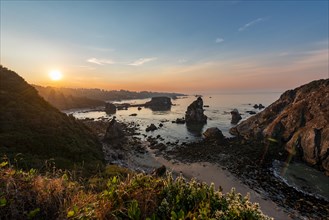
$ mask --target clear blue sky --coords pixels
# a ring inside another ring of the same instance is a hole
[[[30,83],[71,87],[98,87],[108,89],[154,90],[191,92],[195,91],[264,90],[281,90],[297,86],[312,80],[328,77],[328,1],[318,1],[166,1],[139,1],[135,2],[105,1],[1,1],[1,64],[18,72]],[[64,74],[62,81],[54,82],[49,79],[48,72],[55,68]]]

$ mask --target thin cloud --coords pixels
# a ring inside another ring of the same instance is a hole
[[[149,58],[141,58],[133,62],[128,64],[128,65],[135,66],[139,66],[145,64],[145,63],[153,61],[157,59],[156,57],[153,57]]]
[[[264,21],[264,18],[257,18],[257,19],[250,22],[246,24],[238,29],[239,31],[243,31],[254,25],[263,21]]]
[[[215,43],[220,43],[224,42],[224,39],[222,38],[216,38]]]
[[[180,59],[179,58],[178,63],[186,63],[188,61],[184,58]]]
[[[88,62],[99,65],[112,64],[116,63],[112,60],[108,59],[103,59],[91,58],[86,61]]]

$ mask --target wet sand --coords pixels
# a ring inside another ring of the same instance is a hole
[[[229,192],[233,186],[236,190],[236,192],[240,193],[244,196],[249,193],[251,202],[259,203],[260,207],[264,214],[279,220],[291,219],[288,213],[286,213],[279,207],[275,203],[268,199],[261,197],[261,195],[244,184],[242,183],[229,172],[213,164],[209,163],[192,163],[186,164],[177,162],[173,163],[161,157],[154,157],[150,154],[145,154],[145,155],[133,157],[131,161],[130,160],[130,165],[141,167],[144,170],[151,170],[162,165],[166,166],[168,170],[172,171],[174,173],[182,173],[184,177],[189,178],[187,179],[194,178],[200,181],[205,182],[208,184],[214,183],[217,189],[220,185],[222,188],[224,193]]]

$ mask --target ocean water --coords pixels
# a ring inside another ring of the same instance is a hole
[[[187,106],[197,99],[195,96],[180,97],[172,101],[173,105],[169,111],[153,111],[148,108],[143,108],[139,111],[137,107],[131,107],[126,110],[119,110],[113,115],[107,115],[104,111],[88,109],[81,109],[65,111],[68,114],[73,114],[73,116],[80,119],[91,118],[97,120],[111,119],[115,115],[118,121],[128,122],[133,122],[140,125],[139,132],[142,133],[138,136],[143,140],[147,140],[143,135],[151,136],[155,137],[159,134],[164,140],[161,142],[188,142],[197,141],[202,139],[202,134],[208,127],[217,127],[222,131],[225,136],[230,137],[229,129],[235,125],[231,125],[231,116],[230,111],[237,108],[242,117],[242,121],[252,116],[245,111],[251,111],[259,112],[260,110],[252,108],[254,104],[262,104],[266,107],[275,101],[280,97],[281,93],[255,93],[253,94],[223,94],[203,95],[204,105],[209,105],[204,112],[208,117],[207,124],[197,127],[189,127],[185,124],[171,123],[178,118],[184,117]],[[280,162],[276,161],[273,165],[273,171],[275,176],[283,181],[287,184],[294,187],[298,190],[324,198],[329,201],[328,182],[328,178],[323,173],[311,168],[304,164],[291,164],[288,169]],[[140,99],[138,100],[127,100],[120,102],[114,102],[120,104],[124,103],[137,104],[143,104],[151,99]],[[152,123],[159,127],[160,122],[164,126],[152,132],[146,132],[145,128]],[[135,112],[138,116],[129,116]],[[285,169],[285,172],[281,172]]]
[[[251,94],[224,94],[204,95],[202,98],[205,105],[210,106],[205,108],[204,114],[208,116],[207,124],[200,126],[188,126],[185,124],[181,124],[171,123],[178,118],[184,117],[187,107],[197,98],[194,96],[187,96],[172,100],[173,105],[169,111],[153,111],[148,108],[143,108],[139,110],[135,107],[131,107],[126,110],[119,110],[113,115],[108,115],[103,111],[95,111],[83,109],[71,111],[66,111],[66,113],[73,114],[74,117],[81,119],[88,118],[92,118],[96,120],[100,120],[110,118],[114,116],[120,121],[127,122],[134,122],[140,125],[140,133],[155,136],[159,135],[165,140],[162,142],[177,142],[175,141],[186,142],[197,141],[202,138],[202,134],[208,127],[217,127],[222,131],[224,135],[230,137],[229,130],[233,126],[231,123],[231,116],[230,111],[237,108],[242,117],[242,121],[251,116],[251,115],[245,111],[254,111],[259,112],[259,110],[253,108],[253,104],[263,104],[265,107],[269,105],[279,98],[281,93],[255,93]],[[114,102],[119,104],[123,103],[138,104],[145,103],[151,99],[140,99],[138,100],[127,100],[120,102]],[[152,123],[158,127],[161,122],[164,126],[153,132],[145,132],[146,127]],[[135,112],[138,116],[129,116]]]

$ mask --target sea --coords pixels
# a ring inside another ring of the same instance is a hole
[[[162,128],[147,134],[154,136],[160,135],[164,140],[166,142],[170,141],[171,142],[194,142],[202,139],[202,133],[208,128],[213,127],[217,127],[222,131],[224,135],[230,137],[229,129],[235,125],[231,125],[231,116],[230,112],[234,109],[238,110],[244,120],[252,116],[246,111],[252,111],[259,112],[260,110],[253,107],[254,104],[261,104],[265,106],[269,105],[279,98],[281,93],[251,93],[247,94],[224,94],[202,95],[202,97],[204,104],[204,114],[208,117],[207,124],[198,126],[188,126],[185,124],[181,124],[171,123],[178,118],[184,117],[188,106],[198,98],[194,95],[186,96],[180,96],[176,99],[172,99],[173,105],[170,110],[162,111],[155,111],[148,108],[143,108],[139,111],[137,107],[129,107],[128,110],[119,110],[113,115],[108,115],[103,111],[97,110],[83,109],[68,111],[65,112],[79,119],[84,119],[88,118],[97,120],[111,119],[114,115],[118,121],[129,122],[133,122],[139,124],[141,131],[145,133],[145,128],[152,123],[159,127],[160,122],[163,126]],[[151,99],[136,99],[134,100],[126,100],[112,103],[119,104],[125,103],[134,104],[143,104]],[[138,114],[135,116],[130,116],[134,114]]]
[[[238,110],[242,117],[242,121],[252,116],[246,111],[254,111],[257,113],[263,110],[253,108],[254,104],[261,104],[266,107],[275,101],[280,98],[281,93],[232,93],[228,94],[213,94],[202,95],[204,106],[204,114],[208,117],[207,124],[200,126],[191,127],[184,124],[171,123],[178,118],[184,117],[187,108],[191,103],[197,99],[197,95],[181,96],[172,100],[173,105],[170,110],[162,111],[155,111],[148,108],[143,108],[138,111],[138,107],[130,107],[126,110],[119,110],[113,115],[107,115],[102,109],[75,109],[64,112],[70,114],[79,119],[109,120],[115,116],[117,120],[127,123],[139,124],[139,136],[142,140],[146,140],[147,136],[160,136],[163,143],[171,142],[178,143],[196,142],[202,140],[202,133],[208,128],[213,127],[217,127],[222,131],[225,136],[230,137],[229,129],[236,125],[231,124],[231,116],[230,112],[234,109]],[[322,173],[304,164],[296,164],[282,165],[282,162],[274,161],[272,170],[274,175],[288,185],[293,187],[300,191],[317,196],[329,201],[329,178]],[[134,100],[128,100],[113,102],[116,104],[121,104],[126,103],[133,104],[144,104],[152,99],[136,99]],[[146,132],[145,129],[152,123],[159,128],[152,132]]]

